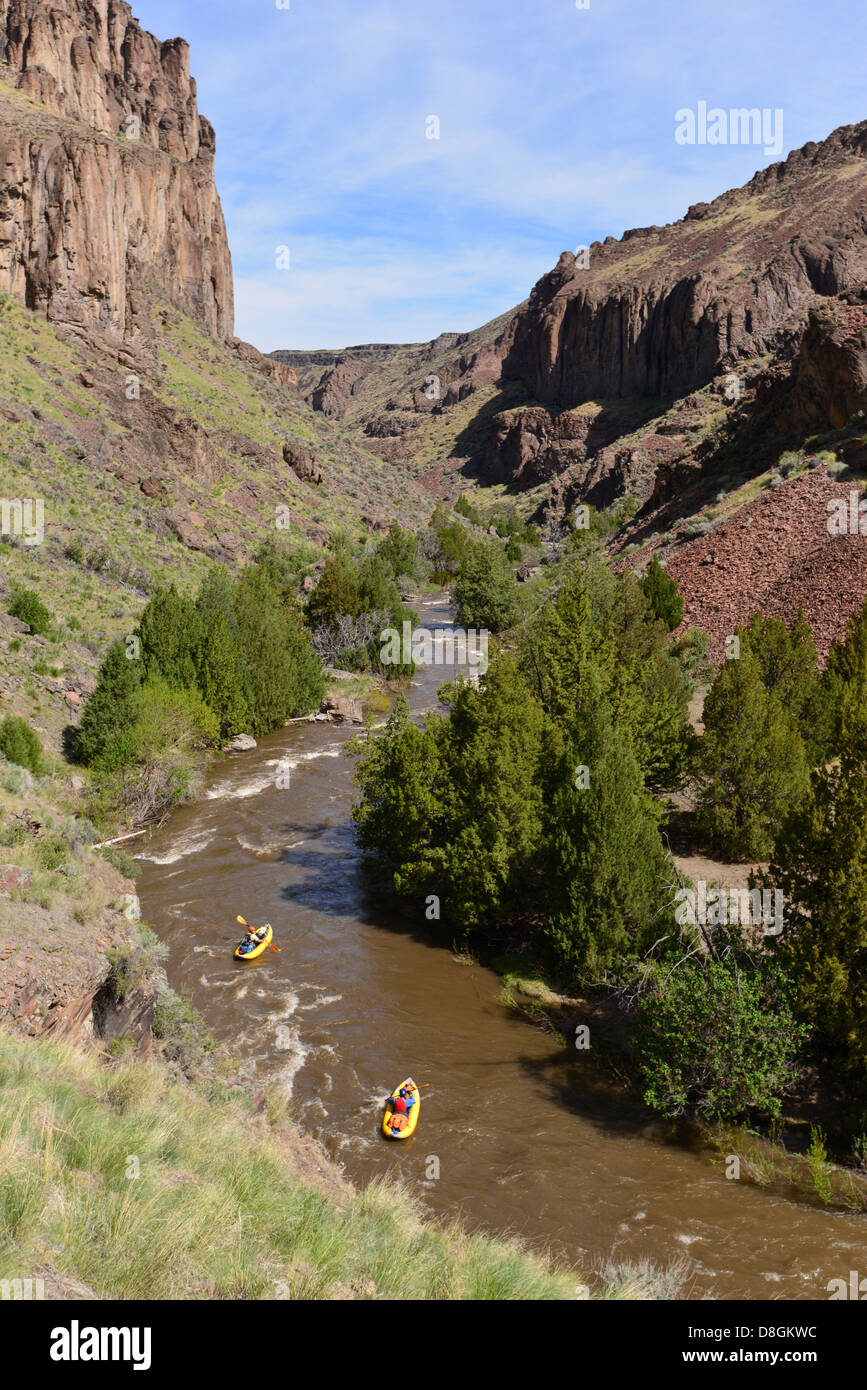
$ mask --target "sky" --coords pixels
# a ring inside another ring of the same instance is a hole
[[[217,129],[216,174],[227,222],[235,274],[236,333],[262,349],[339,347],[367,342],[415,342],[476,328],[522,301],[560,254],[633,227],[675,221],[693,202],[708,201],[799,146],[867,116],[867,8],[861,0],[805,4],[779,0],[579,0],[464,0],[136,0],[134,14],[159,39],[187,38],[202,111]],[[748,107],[780,113],[782,156],[752,143],[679,143],[677,112],[698,111],[701,101],[710,110]]]

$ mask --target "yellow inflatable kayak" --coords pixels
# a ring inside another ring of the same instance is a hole
[[[408,1078],[393,1091],[386,1105],[382,1123],[382,1132],[385,1137],[397,1140],[403,1140],[413,1136],[419,1120],[421,1101],[420,1092],[412,1078]],[[415,1097],[415,1103],[410,1107],[404,1123],[395,1126],[395,1120],[400,1121],[405,1119],[402,1115],[395,1116],[394,1103],[402,1089],[410,1091]]]
[[[249,961],[261,955],[271,943],[273,935],[271,924],[264,924],[255,931],[247,935],[234,951],[234,959]]]

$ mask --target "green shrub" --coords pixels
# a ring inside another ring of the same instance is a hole
[[[36,842],[36,857],[41,867],[48,871],[56,870],[66,863],[69,851],[69,847],[64,837],[58,834],[41,835]]]
[[[672,653],[691,682],[696,684],[709,673],[709,664],[707,658],[709,639],[707,632],[699,628],[689,628],[672,647]]]
[[[67,845],[74,850],[81,847],[90,845],[99,838],[99,833],[96,828],[88,819],[81,817],[70,817],[65,829],[64,834]]]
[[[122,876],[133,880],[139,877],[141,873],[141,866],[129,853],[122,849],[113,846],[101,847],[99,852],[105,860],[111,864]]]
[[[387,535],[377,546],[376,554],[386,560],[395,578],[410,577],[415,573],[417,562],[417,540],[413,533],[403,528],[396,522],[392,522]]]
[[[809,1031],[794,1021],[786,999],[786,978],[776,967],[748,968],[731,958],[658,967],[655,980],[639,1005],[636,1043],[646,1103],[671,1118],[692,1110],[714,1121],[731,1121],[753,1110],[772,1117],[780,1114],[781,1100],[795,1077],[794,1056]]]
[[[0,725],[0,751],[9,762],[27,770],[38,776],[43,771],[44,763],[43,749],[40,738],[24,719],[18,716],[7,716]]]
[[[826,1204],[830,1203],[833,1197],[833,1189],[830,1178],[831,1170],[829,1163],[825,1136],[821,1127],[810,1125],[810,1142],[806,1155],[810,1189]]]
[[[14,585],[8,611],[12,616],[29,625],[34,635],[46,635],[53,626],[52,616],[35,591]]]
[[[683,600],[679,593],[676,583],[661,565],[658,557],[654,554],[650,565],[642,580],[643,591],[656,617],[665,623],[670,631],[675,629],[683,619]]]
[[[108,566],[111,558],[110,553],[105,546],[99,545],[87,553],[86,560],[87,567],[97,573],[104,571]]]
[[[183,1067],[195,1065],[206,1054],[214,1050],[216,1044],[203,1019],[187,995],[180,995],[168,986],[158,990],[153,1022],[153,1036],[163,1044],[163,1054]]]
[[[458,622],[464,626],[498,633],[509,627],[517,620],[519,603],[516,581],[505,553],[499,544],[488,542],[471,542],[460,564],[454,588]]]
[[[13,795],[22,796],[33,787],[33,775],[25,768],[12,764],[3,764],[0,768],[0,783],[7,792]]]

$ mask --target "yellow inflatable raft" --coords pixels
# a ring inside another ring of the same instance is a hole
[[[411,1078],[406,1079],[395,1088],[386,1106],[382,1122],[382,1132],[386,1138],[401,1140],[407,1139],[414,1134],[419,1120],[421,1102],[420,1091]],[[395,1118],[403,1120],[402,1116],[395,1117],[394,1102],[403,1088],[411,1088],[415,1098],[415,1102],[411,1107],[403,1125],[396,1128],[392,1127]]]
[[[234,959],[249,961],[255,959],[263,953],[271,943],[273,935],[271,924],[265,924],[252,933],[247,935],[234,951]]]

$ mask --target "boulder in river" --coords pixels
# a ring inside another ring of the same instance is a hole
[[[231,739],[227,746],[229,752],[245,752],[255,750],[258,746],[256,740],[249,735],[245,734],[238,734]]]

